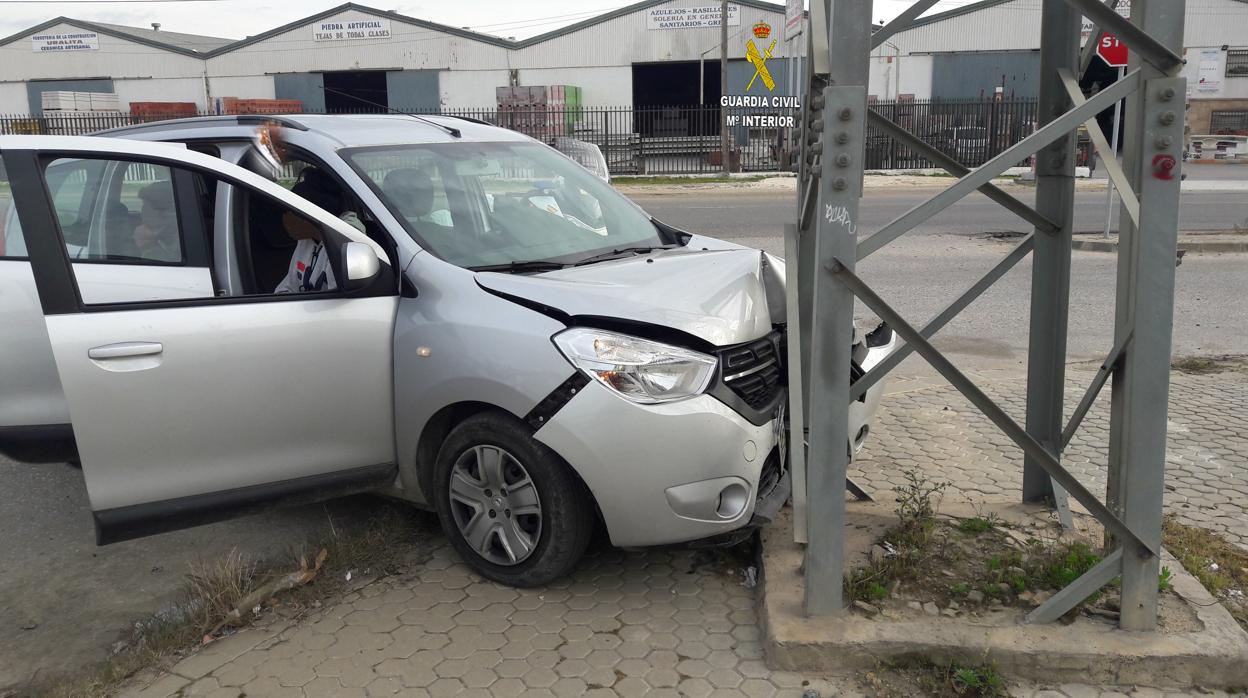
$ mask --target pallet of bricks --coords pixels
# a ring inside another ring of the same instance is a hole
[[[198,115],[198,106],[192,102],[131,102],[129,106],[132,120],[139,123],[172,119],[193,117]]]
[[[41,94],[44,130],[51,135],[81,135],[108,128],[124,125],[119,107],[119,101],[116,93],[106,93],[67,91],[48,91]]]
[[[550,86],[509,86],[496,88],[496,97],[499,125],[523,133],[541,141],[550,143],[555,138],[571,134],[582,114],[581,88],[574,86],[554,85]]]
[[[217,112],[221,114],[234,115],[267,114],[295,114],[303,112],[303,104],[301,100],[291,99],[250,99],[231,97],[223,97],[217,100]]]

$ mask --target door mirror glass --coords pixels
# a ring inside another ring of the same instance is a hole
[[[347,242],[342,249],[343,268],[347,277],[346,291],[357,291],[368,287],[378,276],[381,269],[380,260],[373,248],[363,243],[357,242]]]

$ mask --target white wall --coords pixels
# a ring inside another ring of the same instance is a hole
[[[673,61],[696,61],[702,52],[713,49],[708,58],[718,57],[721,31],[719,27],[668,29],[648,29],[648,14],[651,10],[666,8],[684,8],[719,4],[689,0],[672,0],[667,3],[626,14],[581,30],[553,38],[519,50],[512,55],[512,66],[520,68],[555,66],[627,66],[634,62]],[[773,53],[777,58],[784,52],[781,43],[785,21],[783,7],[776,11],[740,6],[740,25],[729,25],[729,58],[745,57],[746,41],[753,39],[757,46],[762,40],[754,38],[750,29],[756,22],[764,21],[771,26],[771,35],[758,49],[763,52],[773,39],[778,41]]]
[[[0,84],[0,114],[7,114],[26,115],[31,113],[26,86],[24,82],[7,82]]]
[[[925,55],[905,56],[893,56],[891,49],[886,56],[877,52],[871,56],[869,94],[875,96],[881,101],[894,101],[898,94],[912,94],[916,100],[931,99],[933,57]]]
[[[272,76],[262,75],[260,76],[226,77],[211,77],[209,81],[210,94],[213,101],[222,97],[236,97],[248,99],[271,99],[275,98],[274,80]]]
[[[33,51],[29,34],[0,47],[0,81],[40,79],[65,79],[110,77],[116,80],[131,78],[185,78],[203,75],[203,59],[106,35],[99,34],[99,50],[84,50],[68,52],[42,53]],[[64,33],[83,32],[83,29],[62,23],[37,33]]]
[[[1190,99],[1248,99],[1248,77],[1230,77],[1225,75],[1227,52],[1221,50],[1221,46],[1210,46],[1209,49],[1218,49],[1217,69],[1214,77],[1216,89],[1202,89],[1198,82],[1200,75],[1200,60],[1202,52],[1201,47],[1188,47],[1185,52],[1186,64],[1183,70],[1183,76],[1188,80],[1188,94]],[[1248,33],[1241,39],[1248,42]]]
[[[133,102],[194,102],[200,110],[206,109],[203,78],[194,78],[131,80],[124,79],[114,80],[114,90],[118,96],[122,111],[128,111],[128,105]]]
[[[632,95],[633,83],[631,66],[615,66],[617,67],[551,68],[546,69],[532,68],[519,70],[520,85],[574,85],[582,88],[582,103],[586,106],[616,106],[627,107],[632,105]]]
[[[495,87],[508,85],[508,70],[442,71],[439,75],[440,104],[446,108],[494,108],[496,104]]]
[[[331,41],[315,41],[313,22],[303,25],[253,44],[208,59],[208,71],[211,76],[251,76],[261,72],[270,73],[304,72],[314,70],[353,70],[362,68],[479,70],[506,68],[509,50],[503,47],[418,26],[380,15],[349,10],[321,21],[339,21],[388,19],[392,25],[390,38]]]

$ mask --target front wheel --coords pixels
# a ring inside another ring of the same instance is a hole
[[[439,451],[434,475],[435,505],[443,527],[456,551],[482,576],[515,587],[542,586],[569,573],[580,560],[588,544],[593,527],[593,516],[588,492],[558,455],[534,439],[525,425],[509,415],[491,412],[472,416],[452,430]]]

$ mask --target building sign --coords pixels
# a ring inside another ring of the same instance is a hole
[[[721,4],[708,4],[699,6],[687,7],[660,7],[650,9],[647,16],[647,29],[652,30],[720,27]],[[728,9],[728,26],[740,26],[740,6],[729,4]]]
[[[801,23],[804,17],[804,0],[786,0],[786,36],[794,36],[801,31]]]
[[[366,40],[389,39],[391,35],[391,21],[387,19],[370,17],[365,19],[346,20],[342,19],[322,21],[316,23],[313,27],[315,41]]]
[[[1217,93],[1221,91],[1223,74],[1222,63],[1222,51],[1218,48],[1200,48],[1198,52],[1196,91],[1200,93]]]
[[[790,128],[796,124],[795,114],[800,110],[800,98],[793,96],[740,95],[726,95],[721,97],[720,103],[724,117],[725,125],[729,127]]]
[[[33,52],[62,52],[88,50],[99,50],[99,35],[94,32],[75,32],[71,33],[37,34],[31,37]]]
[[[753,65],[755,70],[745,90],[747,93],[761,77],[761,84],[770,92],[774,91],[776,85],[766,65],[767,60],[770,59],[777,42],[774,38],[761,54],[753,39],[746,41],[746,58]],[[752,27],[752,32],[756,38],[764,41],[770,37],[771,27],[766,22],[760,21]]]

